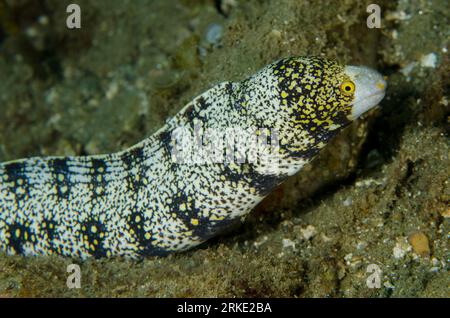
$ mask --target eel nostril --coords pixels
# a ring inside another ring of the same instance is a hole
[[[376,83],[376,87],[381,90],[384,90],[386,86],[385,82],[383,81],[379,81]]]

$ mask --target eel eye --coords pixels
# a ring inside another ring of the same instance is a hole
[[[355,84],[351,81],[344,81],[340,86],[340,91],[346,95],[350,95],[354,93],[355,89]]]

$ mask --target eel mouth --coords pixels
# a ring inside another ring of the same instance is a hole
[[[383,91],[378,91],[365,97],[364,102],[369,105],[374,105],[369,108],[366,111],[374,107],[379,104],[384,97],[385,95],[385,90],[381,90]],[[355,108],[355,113],[358,112],[358,108],[361,108],[361,102],[357,103],[353,103],[353,107]]]

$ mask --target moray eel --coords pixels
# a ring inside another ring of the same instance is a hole
[[[240,82],[222,82],[194,99],[152,136],[124,151],[103,155],[68,157],[38,157],[0,163],[0,248],[10,254],[37,255],[61,255],[77,258],[122,256],[128,258],[166,254],[191,248],[205,241],[248,213],[273,189],[287,178],[300,170],[344,127],[380,102],[384,96],[386,84],[379,72],[360,66],[343,66],[334,61],[319,57],[293,57],[279,60],[265,67],[252,76]]]

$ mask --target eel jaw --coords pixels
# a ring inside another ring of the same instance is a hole
[[[353,120],[357,119],[361,115],[377,105],[384,98],[387,84],[382,75],[375,70],[362,66],[345,66],[345,72],[355,84],[355,88],[354,99],[352,103],[352,109],[351,114],[348,115],[348,119]]]

